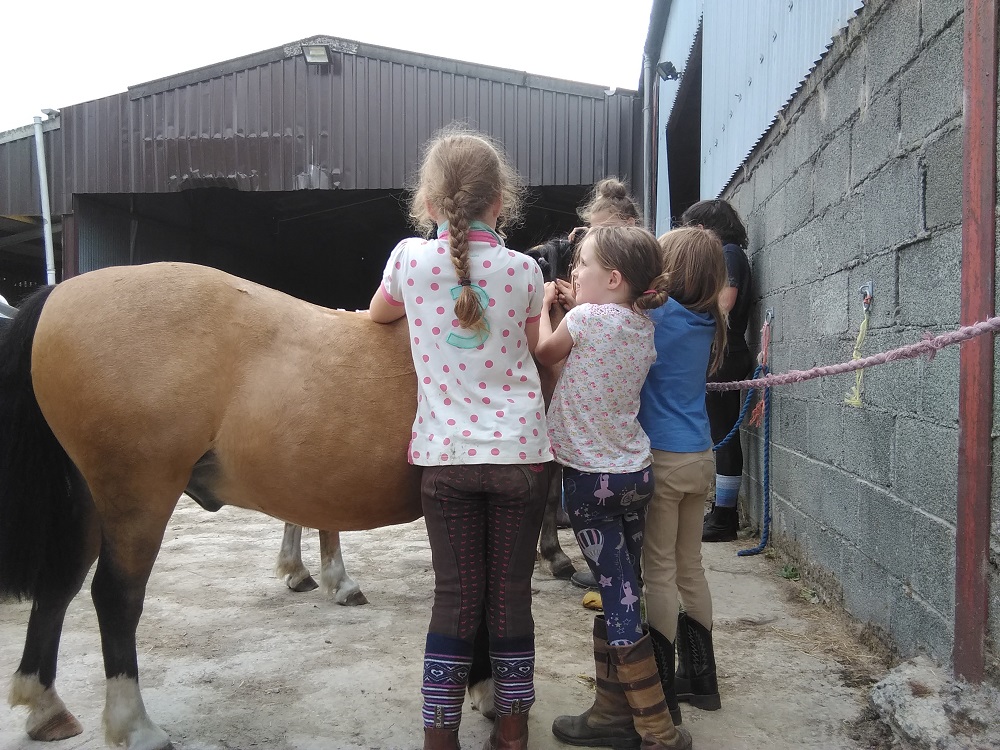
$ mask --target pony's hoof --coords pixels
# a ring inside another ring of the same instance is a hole
[[[345,597],[343,601],[338,601],[339,604],[346,606],[359,606],[369,604],[367,599],[361,590],[356,590]]]
[[[293,586],[289,584],[289,588],[296,592],[302,593],[312,591],[319,587],[317,583],[312,576],[308,576],[303,579],[297,584]]]
[[[36,741],[58,741],[82,734],[83,728],[79,721],[66,709],[53,716],[42,724],[27,731],[29,738]]]
[[[577,572],[572,562],[567,556],[563,555],[561,559],[554,560],[550,564],[550,569],[553,576],[558,579],[568,580]]]

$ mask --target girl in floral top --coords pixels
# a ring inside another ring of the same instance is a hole
[[[595,626],[595,651],[607,651],[627,703],[613,720],[634,726],[645,748],[690,748],[690,734],[673,725],[664,697],[649,636],[643,633],[639,597],[641,590],[639,572],[646,508],[654,490],[650,441],[636,419],[640,403],[639,394],[655,356],[654,325],[644,312],[661,306],[667,299],[662,253],[655,236],[638,227],[598,227],[590,230],[579,249],[576,305],[553,332],[548,317],[549,306],[557,303],[555,286],[547,283],[535,356],[542,365],[551,365],[567,357],[548,415],[549,436],[556,459],[564,466],[563,488],[573,529],[585,558],[600,585],[607,638],[601,638]],[[557,737],[571,742],[576,733],[570,725],[587,719],[587,713],[580,717],[558,717],[552,728]]]

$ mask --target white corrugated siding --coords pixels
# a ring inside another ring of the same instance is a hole
[[[829,46],[832,40],[862,6],[862,0],[690,0],[679,5],[703,5],[701,198],[716,198]]]

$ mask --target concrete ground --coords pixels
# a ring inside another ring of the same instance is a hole
[[[177,750],[274,749],[286,750],[419,748],[421,743],[420,694],[421,657],[432,587],[429,550],[422,522],[343,535],[346,565],[372,603],[352,608],[335,605],[318,593],[294,594],[272,572],[281,536],[281,524],[262,515],[230,508],[209,515],[185,498],[172,518],[149,587],[138,637],[141,680],[148,714],[169,733]],[[789,750],[887,747],[880,725],[866,708],[867,689],[885,673],[885,664],[862,645],[863,639],[842,615],[824,608],[787,567],[766,555],[739,559],[735,553],[745,542],[704,546],[716,610],[715,635],[723,709],[710,714],[681,705],[696,748],[735,750]],[[592,700],[593,664],[589,633],[592,614],[580,607],[581,591],[536,570],[534,610],[537,626],[537,701],[530,718],[531,747],[540,750],[564,748],[548,731],[555,715],[583,710]],[[88,593],[73,602],[65,625],[57,686],[64,700],[85,726],[83,735],[51,745],[54,750],[88,750],[104,747],[101,725],[104,685],[98,629]],[[0,667],[10,675],[18,664],[29,608],[27,603],[0,603]],[[0,707],[0,749],[39,750],[23,733],[24,710]],[[468,708],[460,733],[464,748],[478,747],[489,733],[489,722]],[[318,566],[318,538],[306,532],[305,564]],[[563,531],[563,544],[579,567],[582,559],[569,531]]]

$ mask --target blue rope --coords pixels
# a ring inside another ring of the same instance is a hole
[[[748,392],[740,411],[738,418],[734,426],[728,434],[717,444],[713,447],[713,451],[717,451],[726,445],[738,434],[753,395],[754,391],[752,390]],[[756,379],[763,371],[764,365],[758,365],[751,378]]]
[[[764,408],[763,487],[763,498],[762,529],[760,543],[754,548],[741,550],[737,552],[738,557],[757,555],[765,549],[769,541],[770,519],[769,458],[770,436],[770,388],[766,386],[763,390]],[[762,375],[767,375],[767,366],[758,367]]]

